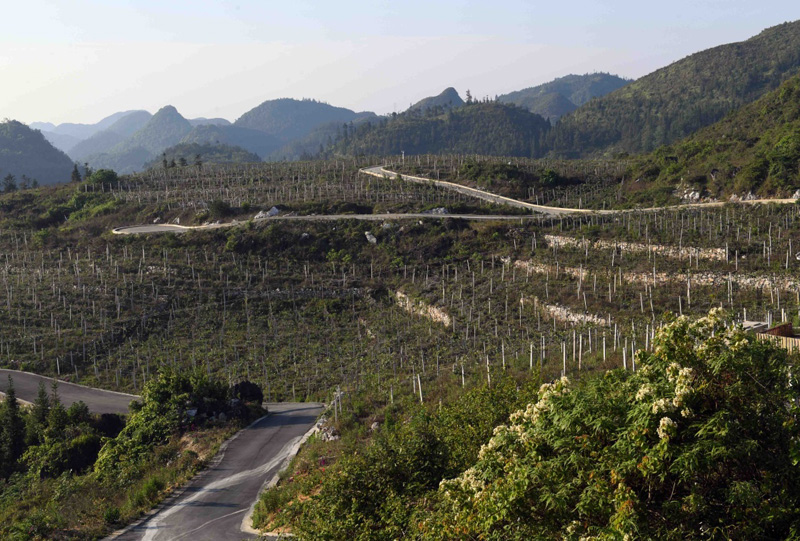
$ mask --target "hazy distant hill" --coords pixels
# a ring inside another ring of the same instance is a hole
[[[540,85],[498,96],[497,100],[506,103],[513,103],[551,120],[553,124],[562,116],[576,109],[593,98],[603,96],[631,82],[630,80],[606,73],[594,73],[582,75],[568,75]]]
[[[684,140],[644,156],[633,172],[636,177],[661,184],[676,185],[682,181],[693,190],[702,191],[706,188],[711,195],[736,193],[741,196],[751,191],[767,194],[780,193],[791,196],[800,186],[800,76],[795,76],[780,87]]]
[[[430,109],[435,108],[443,109],[460,107],[465,103],[456,90],[451,87],[449,87],[438,95],[425,98],[409,107],[408,111],[413,111],[424,112]]]
[[[723,45],[694,54],[631,83],[605,96],[588,102],[577,110],[563,117],[551,133],[550,145],[557,155],[574,157],[605,152],[642,152],[679,139],[715,122],[734,109],[757,99],[800,71],[800,22],[792,22],[770,28],[743,42]]]
[[[330,147],[344,128],[344,124],[339,122],[330,122],[319,126],[306,136],[288,142],[264,157],[265,161],[288,161],[309,159],[323,153],[326,148]],[[346,124],[353,129],[364,123],[377,122],[378,118],[375,114],[371,113],[361,113]]]
[[[111,168],[120,173],[127,173],[141,169],[147,161],[151,160],[167,148],[180,142],[182,138],[192,130],[191,124],[172,106],[165,106],[149,119],[145,125],[128,137],[106,152],[88,156],[86,159],[93,168]]]
[[[19,122],[13,120],[0,123],[0,180],[9,174],[15,175],[18,184],[22,179],[23,175],[31,179],[35,179],[41,184],[51,184],[69,181],[73,163],[67,155],[53,147],[38,130],[34,130]]]
[[[340,130],[337,138],[331,149],[334,153],[350,155],[378,155],[399,154],[450,153],[539,157],[542,151],[541,144],[551,126],[542,117],[514,105],[491,102],[476,102],[436,115],[421,115],[415,112],[405,113],[373,123],[364,123],[359,126]]]
[[[228,120],[221,118],[209,118],[199,117],[192,119],[188,119],[189,123],[194,127],[199,126],[206,125],[227,126],[231,124]]]
[[[110,150],[140,129],[145,126],[152,116],[149,112],[143,110],[141,111],[135,111],[119,119],[106,129],[93,135],[75,145],[68,153],[73,159],[79,162],[83,162],[87,157]]]
[[[210,144],[204,145],[196,143],[180,143],[165,150],[162,155],[146,163],[144,168],[163,167],[163,160],[166,159],[169,165],[172,161],[179,165],[181,158],[185,160],[187,165],[194,167],[198,155],[202,164],[246,163],[261,162],[261,158],[257,155],[239,147],[222,144]]]
[[[67,153],[78,144],[81,142],[81,139],[70,135],[57,133],[44,130],[40,130],[43,136],[55,147],[63,152]]]
[[[319,126],[333,122],[344,123],[351,121],[364,114],[347,109],[308,99],[300,100],[286,98],[266,101],[244,114],[234,122],[234,126],[258,130],[273,136],[284,144],[306,136]]]
[[[182,139],[181,143],[194,143],[202,145],[227,145],[242,148],[263,158],[276,150],[282,144],[277,138],[267,133],[252,129],[231,125],[204,125],[195,127]]]
[[[118,120],[136,111],[121,111],[108,116],[96,123],[92,124],[70,123],[64,123],[57,125],[47,122],[34,122],[30,124],[31,128],[50,132],[61,135],[67,135],[82,140],[87,138],[109,127]]]

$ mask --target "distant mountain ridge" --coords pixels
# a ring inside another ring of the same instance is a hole
[[[576,109],[595,97],[601,97],[630,83],[630,80],[614,75],[606,73],[594,73],[582,75],[568,75],[543,84],[498,96],[498,101],[505,103],[512,103],[525,108],[550,120],[553,125],[562,116]]]
[[[745,41],[720,46],[696,53],[654,72],[602,97],[592,100],[562,118],[551,133],[549,145],[556,156],[577,157],[598,154],[646,152],[664,144],[669,144],[719,120],[733,110],[757,99],[800,71],[800,20],[772,27]]]
[[[172,106],[165,106],[149,119],[142,127],[107,151],[85,157],[93,168],[110,168],[120,173],[128,173],[141,169],[147,161],[151,160],[165,149],[180,142],[182,138],[192,130],[191,124]]]

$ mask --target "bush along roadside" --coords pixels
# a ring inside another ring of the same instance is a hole
[[[55,387],[50,396],[42,387],[39,397],[29,411],[20,410],[12,391],[0,407],[0,417],[11,419],[18,416],[22,424],[14,422],[4,423],[0,433],[4,442],[9,431],[21,426],[27,448],[22,451],[3,444],[3,478],[0,482],[0,536],[4,539],[95,539],[135,519],[187,481],[213,457],[223,442],[246,424],[266,413],[258,401],[247,402],[233,396],[235,390],[201,371],[179,371],[165,368],[146,384],[141,401],[133,404],[127,422],[119,416],[91,415],[81,402],[66,409],[61,406]]]

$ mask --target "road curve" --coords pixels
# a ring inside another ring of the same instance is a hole
[[[252,539],[259,537],[245,526],[262,487],[281,470],[296,450],[297,445],[313,425],[324,406],[320,404],[282,403],[267,405],[271,413],[236,435],[220,453],[212,466],[194,478],[180,494],[146,519],[108,538],[120,541],[140,540],[147,541],[213,541]]]
[[[83,401],[92,413],[104,413],[127,414],[129,403],[139,398],[138,396],[83,386],[58,380],[58,393],[61,403],[67,408],[75,402]],[[25,402],[32,402],[36,399],[40,382],[44,383],[49,395],[54,378],[47,377],[21,371],[5,369],[0,369],[0,392],[5,392],[9,386],[8,376],[12,377],[17,398]]]
[[[730,202],[719,201],[706,203],[694,203],[657,207],[615,210],[597,210],[556,207],[533,204],[501,196],[488,192],[454,183],[407,175],[399,175],[395,172],[390,171],[381,166],[360,169],[362,173],[377,177],[395,179],[400,176],[402,180],[420,184],[433,185],[491,202],[526,209],[540,214],[555,215],[580,214],[619,214],[635,212],[650,212],[663,210],[720,207]],[[797,199],[754,199],[737,201],[736,204],[787,204],[798,203]]]
[[[407,175],[399,175],[395,172],[390,171],[381,166],[360,169],[362,173],[377,177],[395,179],[401,176],[402,180],[419,184],[431,185],[460,193],[493,203],[526,209],[536,213],[550,215],[583,214],[594,212],[586,209],[576,209],[555,207],[533,204],[454,183]]]

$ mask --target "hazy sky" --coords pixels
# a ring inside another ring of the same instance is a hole
[[[475,97],[491,96],[535,85],[566,74],[605,71],[636,78],[694,52],[720,44],[744,40],[767,27],[800,18],[800,2],[764,0],[589,1],[453,0],[336,1],[298,0],[271,1],[145,0],[24,0],[5,7],[0,22],[0,117],[23,121],[94,122],[118,110],[146,109],[152,112],[171,103],[186,117],[222,117],[233,120],[262,101],[281,97],[314,98],[339,106],[382,113],[404,110],[411,103],[453,85],[462,95],[469,88]]]

